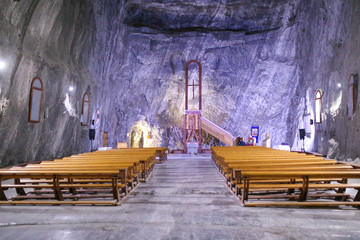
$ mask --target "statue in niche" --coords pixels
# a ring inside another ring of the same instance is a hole
[[[131,133],[131,135],[130,144],[131,148],[142,148],[144,144],[144,141],[143,134],[142,130],[138,128],[134,128]]]
[[[144,146],[144,134],[142,130],[141,132],[141,136],[139,142],[139,148],[143,148]]]
[[[130,147],[133,148],[135,148],[135,141],[136,135],[135,128],[131,133],[130,143]]]
[[[270,134],[269,133],[266,133],[265,137],[266,136],[262,143],[263,148],[264,147],[271,148],[271,143]]]

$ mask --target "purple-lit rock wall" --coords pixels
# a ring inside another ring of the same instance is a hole
[[[138,119],[143,119],[153,127],[159,129],[163,145],[182,149],[182,131],[184,108],[185,65],[188,60],[197,59],[202,63],[203,95],[203,115],[236,136],[249,137],[251,125],[259,125],[262,139],[267,131],[272,134],[273,144],[278,145],[283,142],[292,143],[296,126],[291,123],[298,117],[299,112],[294,103],[294,96],[299,78],[296,56],[296,42],[294,38],[297,34],[296,21],[296,3],[285,1],[267,1],[261,4],[250,1],[237,1],[225,4],[217,1],[199,1],[182,3],[157,1],[127,1],[124,7],[122,37],[123,43],[122,49],[124,53],[122,65],[113,71],[115,89],[122,89],[117,102],[119,117],[115,122],[120,125],[120,134],[115,134],[119,141],[127,141],[121,137],[129,133],[129,126]]]
[[[359,145],[360,137],[360,100],[358,95],[356,109],[352,117],[348,119],[347,108],[349,95],[348,86],[349,74],[360,74],[360,47],[359,43],[360,35],[360,1],[309,1],[308,5],[304,3],[300,5],[298,17],[303,20],[297,24],[302,29],[302,33],[296,37],[299,43],[298,52],[301,72],[300,85],[304,86],[306,93],[301,102],[304,110],[304,114],[313,114],[315,102],[315,93],[317,89],[323,91],[322,104],[322,124],[316,124],[310,137],[306,139],[309,150],[313,150],[321,152],[331,158],[335,158],[343,160],[356,160],[359,165],[360,149]],[[355,88],[359,91],[359,85]]]
[[[260,141],[270,132],[274,148],[286,141],[294,150],[300,150],[302,142],[298,140],[298,129],[304,126],[304,115],[313,119],[315,90],[320,89],[324,92],[322,113],[324,118],[322,124],[311,125],[305,141],[306,151],[319,151],[332,157],[356,159],[360,150],[355,146],[360,136],[358,130],[360,122],[358,109],[350,121],[346,116],[348,74],[359,72],[359,4],[356,0],[343,2],[334,0],[320,1],[287,0],[257,1],[163,1],[158,0],[144,1],[137,0],[121,1],[35,1],[0,1],[0,18],[5,20],[0,23],[0,58],[6,65],[0,72],[0,134],[0,159],[3,166],[23,162],[48,159],[89,151],[91,146],[88,136],[88,128],[80,125],[82,97],[85,92],[90,92],[90,118],[94,117],[96,109],[100,110],[100,119],[96,126],[96,137],[92,144],[93,149],[102,146],[102,132],[109,132],[109,145],[114,148],[117,142],[127,142],[132,146],[168,146],[172,149],[182,149],[183,136],[182,132],[184,108],[185,63],[195,58],[201,62],[203,70],[203,116],[217,124],[234,135],[248,137],[252,125],[260,125]],[[29,123],[27,119],[31,79],[39,76],[44,82],[44,96],[40,123]],[[213,145],[219,143],[207,135],[206,144]],[[49,112],[48,118],[44,118],[47,107]],[[336,87],[337,83],[343,83],[341,88]],[[74,86],[74,91],[69,91],[70,86]]]
[[[0,125],[0,157],[2,166],[11,165],[17,163],[47,159],[51,159],[89,150],[88,135],[87,128],[80,126],[80,121],[82,97],[85,92],[92,90],[95,80],[90,64],[94,55],[92,47],[96,39],[92,19],[88,17],[91,10],[84,1],[0,1],[0,58],[4,66],[0,71],[0,98],[1,102]],[[36,77],[41,78],[43,83],[43,97],[40,123],[28,123],[28,117],[31,80]],[[70,85],[74,87],[73,93],[68,90]],[[49,118],[43,118],[47,109]]]

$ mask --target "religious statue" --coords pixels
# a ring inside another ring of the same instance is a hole
[[[265,138],[262,143],[263,148],[264,147],[271,148],[271,143],[270,134],[268,133],[266,133]]]

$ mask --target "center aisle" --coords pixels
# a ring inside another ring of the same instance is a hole
[[[157,165],[146,183],[143,183],[131,194],[129,199],[124,201],[128,204],[133,203],[161,204],[161,206],[166,205],[180,204],[185,208],[194,206],[198,209],[199,206],[204,206],[204,211],[208,211],[208,207],[214,204],[217,209],[219,206],[231,204],[239,205],[239,201],[234,197],[225,184],[224,178],[220,174],[210,158],[210,154],[201,156],[177,155],[169,155],[167,162]],[[174,207],[178,210],[178,205]]]

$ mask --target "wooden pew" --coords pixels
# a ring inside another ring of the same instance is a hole
[[[158,156],[165,160],[164,154],[166,155],[167,148],[155,148],[151,149],[133,149],[101,151],[76,155],[62,159],[58,159],[51,161],[46,161],[14,167],[10,169],[0,169],[0,204],[92,204],[90,205],[105,204],[116,205],[120,203],[121,198],[128,194],[128,191],[133,189],[133,184],[129,189],[129,183],[133,183],[133,179],[139,175],[144,179],[149,175],[154,165],[156,156]],[[10,188],[16,189],[18,196],[8,200],[4,191]],[[13,184],[3,183],[2,180],[13,179]],[[85,201],[81,200],[83,198],[92,198],[96,200]],[[25,189],[34,190],[26,193]],[[30,201],[25,199],[35,199]],[[106,199],[110,197],[111,201]],[[97,200],[98,198],[105,200]],[[42,199],[50,199],[45,201]]]
[[[360,196],[359,190],[352,202],[349,202],[350,195],[344,192],[347,188],[360,189],[360,184],[349,184],[347,181],[349,177],[355,178],[359,178],[359,171],[353,169],[349,164],[340,164],[334,160],[325,160],[323,157],[307,155],[302,153],[281,151],[259,147],[214,147],[212,150],[212,157],[215,164],[227,179],[228,184],[231,188],[241,199],[244,206],[283,206],[287,203],[292,206],[296,205],[294,201],[278,202],[282,198],[296,200],[299,206],[312,206],[324,205],[350,205],[359,206]],[[328,204],[328,201],[312,202],[303,203],[310,198],[315,198],[334,198],[339,201]],[[273,199],[273,202],[252,201],[256,199],[258,200],[269,199]]]
[[[334,160],[325,160],[317,161],[319,160],[315,161],[307,161],[303,162],[299,161],[293,161],[285,162],[287,161],[279,162],[245,162],[241,163],[239,162],[229,163],[225,165],[226,166],[222,168],[223,172],[226,176],[232,180],[235,180],[235,172],[236,170],[240,170],[246,168],[272,168],[275,170],[281,168],[301,168],[318,166],[339,168],[339,166],[341,165],[340,169],[341,168],[351,168],[351,167],[343,165],[345,164],[339,164]]]
[[[290,189],[299,189],[300,193],[298,197],[298,202],[302,202],[307,201],[308,193],[310,189],[338,189],[340,193],[344,192],[346,188],[354,188],[358,191],[352,203],[347,202],[344,204],[344,201],[340,201],[332,204],[332,205],[354,205],[359,206],[360,196],[359,190],[360,188],[360,184],[351,184],[347,183],[347,178],[360,178],[360,170],[347,170],[345,169],[340,171],[338,170],[291,170],[282,171],[246,170],[242,170],[242,177],[243,183],[241,197],[242,203],[246,206],[257,206],[257,203],[247,203],[249,196],[249,190],[266,191],[270,189],[283,189],[288,191]],[[286,184],[273,182],[264,184],[250,184],[255,180],[270,180],[297,179],[302,179],[301,183],[290,183]],[[338,178],[344,179],[342,183],[311,183],[311,179],[333,179]],[[267,206],[272,205],[268,201]],[[291,205],[297,205],[292,202]],[[312,205],[309,202],[307,206]],[[273,205],[277,205],[276,201]],[[327,202],[323,202],[325,206]],[[259,203],[259,206],[264,204]],[[285,203],[281,204],[285,206]],[[320,204],[318,203],[314,205]]]
[[[126,169],[104,170],[87,170],[81,169],[67,170],[52,169],[28,170],[14,170],[0,169],[0,204],[14,204],[14,201],[8,200],[3,190],[10,188],[15,188],[19,195],[25,196],[26,194],[23,188],[45,188],[52,189],[54,196],[52,201],[45,201],[41,202],[37,201],[21,201],[21,203],[28,204],[44,204],[42,203],[51,204],[67,204],[61,190],[66,188],[70,189],[85,188],[97,188],[104,189],[111,193],[113,200],[107,201],[103,200],[99,201],[95,200],[88,202],[88,204],[96,205],[99,204],[103,205],[105,204],[116,205],[120,203],[121,198],[119,190],[126,187],[125,183],[118,183],[120,182],[124,182],[126,175]],[[32,185],[18,183],[10,184],[3,184],[2,181],[8,179],[22,179],[20,178],[43,179],[52,180],[49,183],[36,185],[37,184],[30,184]],[[97,179],[106,179],[111,182],[108,184],[99,184]],[[71,181],[73,179],[84,179],[88,180],[84,184]],[[78,201],[71,201],[72,204],[85,204],[84,202]],[[66,179],[69,181],[59,181],[62,179]],[[81,196],[74,196],[77,198],[81,198]]]
[[[134,172],[139,172],[141,173],[139,177],[141,181],[146,181],[146,179],[152,170],[154,166],[155,162],[155,155],[156,151],[155,148],[150,150],[148,149],[144,150],[134,149],[115,149],[112,151],[100,151],[91,153],[87,153],[79,155],[75,155],[68,158],[65,158],[61,160],[53,160],[58,162],[60,161],[69,160],[72,162],[78,162],[82,161],[93,162],[93,161],[100,162],[105,162],[110,161],[117,162],[115,161],[124,162],[134,162],[134,166],[135,170]],[[136,170],[139,165],[141,167],[141,171]]]

